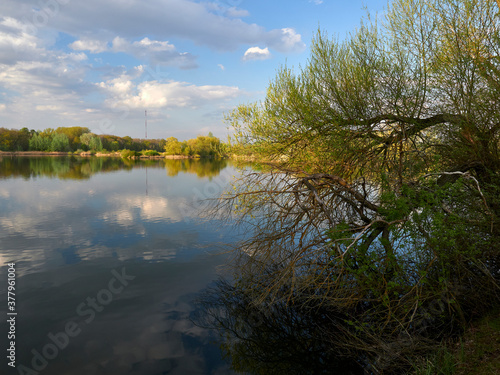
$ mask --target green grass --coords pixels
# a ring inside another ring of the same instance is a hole
[[[488,316],[470,328],[463,339],[464,353],[464,359],[457,369],[456,375],[496,375],[500,374],[500,311],[496,311],[495,313]]]
[[[457,367],[462,363],[463,359],[462,352],[455,352],[455,350],[451,351],[445,344],[438,351],[438,352],[423,359],[415,364],[413,375],[452,375],[456,374]]]
[[[500,311],[496,311],[472,325],[462,337],[457,341],[442,345],[441,349],[435,353],[414,365],[413,375],[500,375]]]

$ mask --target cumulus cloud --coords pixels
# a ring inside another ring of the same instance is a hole
[[[175,51],[175,47],[167,41],[161,41],[151,40],[147,37],[142,39],[142,40],[131,43],[120,37],[116,37],[113,41],[113,50],[117,51],[121,51],[125,52],[131,49],[145,50],[153,52],[163,52],[167,51],[170,52]]]
[[[91,40],[87,39],[87,40],[83,39],[85,40],[78,40],[70,44],[69,47],[73,49],[73,50],[82,51],[88,51],[95,54],[96,53],[100,53],[106,51],[108,48],[107,43],[103,41],[97,40]]]
[[[251,47],[246,50],[246,51],[243,57],[244,62],[245,61],[252,60],[265,60],[271,58],[271,54],[268,48],[267,47],[263,49],[262,49],[258,47]]]
[[[26,32],[23,24],[10,17],[0,17],[0,87],[10,94],[2,98],[3,104],[10,109],[2,112],[2,122],[9,124],[24,124],[29,127],[37,126],[42,127],[53,126],[57,123],[74,122],[80,121],[83,104],[82,97],[94,91],[93,85],[84,79],[89,69],[87,63],[87,54],[80,52],[67,53],[50,47],[44,34],[33,35]],[[51,123],[44,122],[49,118]]]
[[[183,69],[197,68],[196,57],[189,53],[185,52],[178,52],[175,46],[167,41],[152,40],[146,37],[138,41],[131,42],[123,37],[116,36],[110,44],[105,41],[84,39],[75,41],[69,45],[73,50],[88,51],[92,53],[111,52],[121,52],[129,54],[139,59],[146,60],[152,65],[173,66],[178,66]]]
[[[293,28],[284,28],[280,30],[274,30],[269,33],[267,37],[267,45],[272,48],[278,51],[283,53],[294,52],[301,52],[305,49],[306,45],[303,43],[301,35],[296,32]]]
[[[240,90],[236,87],[220,86],[212,86],[208,85],[202,86],[198,86],[182,82],[158,83],[159,82],[143,82],[137,88],[138,94],[126,99],[124,103],[132,108],[157,107],[173,106],[177,107],[198,106],[209,101],[233,98],[237,96]]]
[[[59,111],[63,109],[64,108],[58,105],[38,105],[35,107],[37,111]]]
[[[183,72],[172,72],[171,66],[188,69],[197,67],[197,57],[190,53],[189,46],[200,45],[216,51],[235,51],[243,46],[249,48],[245,60],[269,58],[271,52],[293,53],[304,49],[301,35],[291,28],[273,29],[245,20],[249,14],[247,10],[234,6],[235,2],[216,2],[192,0],[135,0],[102,2],[97,0],[41,2],[34,3],[23,0],[1,0],[0,5],[0,89],[6,94],[1,96],[0,119],[3,123],[38,128],[83,124],[96,130],[104,120],[112,119],[117,134],[124,135],[138,122],[129,111],[119,117],[112,111],[120,105],[135,109],[149,104],[160,112],[164,108],[192,106],[204,111],[203,104],[210,103],[213,108],[220,108],[244,92],[237,87],[218,85],[212,81],[210,85],[192,84]],[[180,111],[167,113],[180,124],[197,111]],[[94,56],[103,52],[125,54],[118,64],[107,54]],[[134,71],[127,71],[133,64],[142,64]],[[256,50],[251,46],[260,46],[265,49]],[[57,9],[47,5],[58,3]],[[182,78],[172,80],[176,73]],[[94,54],[90,60],[87,54]]]
[[[94,39],[81,39],[82,43],[72,44],[76,51],[69,54],[53,48],[46,48],[39,36],[24,33],[20,24],[15,21],[0,18],[0,43],[6,44],[5,48],[0,48],[0,87],[16,95],[3,96],[0,107],[1,118],[4,123],[20,123],[29,127],[43,128],[76,123],[85,124],[97,131],[109,132],[116,131],[116,126],[135,122],[130,114],[130,110],[146,106],[157,109],[192,106],[196,108],[210,102],[218,106],[242,93],[237,87],[211,85],[199,86],[185,82],[165,81],[169,73],[156,66],[141,65],[131,69],[118,66],[107,66],[94,68],[89,63],[86,54],[81,51],[90,49],[94,51],[105,49],[104,43],[96,43]],[[125,51],[140,56],[148,51],[159,59],[167,54],[173,59],[177,53],[180,63],[192,63],[195,58],[177,52],[174,45],[169,42],[143,38],[134,42],[123,38],[116,38],[106,45],[109,52]],[[113,124],[112,130],[102,130],[103,119]],[[97,74],[97,83],[87,80],[88,76]],[[124,107],[127,111],[114,112]],[[13,49],[12,45],[21,46],[17,49]],[[89,102],[86,97],[96,98]]]
[[[263,43],[278,50],[283,38],[283,30],[268,30],[257,24],[244,22],[241,18],[249,14],[246,10],[233,7],[226,7],[222,9],[207,6],[207,3],[197,2],[190,0],[129,0],[125,3],[116,1],[103,2],[99,0],[73,1],[59,7],[57,14],[50,14],[43,8],[34,11],[30,4],[21,4],[16,0],[3,0],[0,4],[0,14],[8,14],[20,21],[45,18],[47,27],[78,37],[84,36],[89,39],[102,39],[105,35],[109,39],[116,35],[133,40],[143,37],[145,33],[152,35],[161,40],[167,40],[173,37],[178,37],[192,41],[197,44],[204,45],[220,50],[236,50],[241,44],[254,45]],[[293,51],[298,48],[294,44]]]
[[[154,81],[146,81],[135,85],[129,75],[124,74],[117,78],[103,82],[98,85],[109,97],[106,102],[109,107],[126,107],[131,109],[140,108],[154,108],[177,107],[197,107],[215,100],[224,100],[234,98],[241,94],[241,90],[237,87],[218,85],[203,85],[199,86],[185,82],[173,81],[164,82]]]
[[[34,59],[44,54],[44,50],[40,46],[42,43],[40,39],[23,31],[23,27],[22,23],[15,19],[10,17],[5,17],[0,20],[0,64],[13,65],[20,61]]]
[[[305,44],[303,43],[301,39],[301,35],[296,33],[294,29],[290,28],[283,28],[282,31],[283,34],[281,39],[283,43],[282,46],[285,50],[290,50],[290,51],[298,49],[301,49],[305,48]]]
[[[42,39],[24,32],[22,23],[5,16],[0,22],[0,67],[0,81],[6,88],[17,91],[33,92],[34,86],[38,89],[45,87],[50,90],[61,86],[60,79],[77,78],[82,72],[80,64],[88,58],[84,53],[66,53],[46,48]]]
[[[25,122],[30,115],[39,111],[47,112],[56,111],[61,115],[72,112],[78,112],[78,106],[81,101],[80,96],[88,93],[92,86],[83,80],[87,70],[85,63],[87,57],[85,53],[67,53],[47,48],[47,41],[40,36],[27,33],[22,23],[10,17],[2,17],[0,21],[0,86],[16,95],[9,95],[6,101],[12,115],[17,114],[15,120]],[[56,108],[53,103],[60,103]],[[30,118],[31,123],[35,122]]]
[[[196,57],[189,53],[185,52],[180,53],[176,49],[174,45],[166,41],[151,40],[147,37],[131,43],[123,38],[115,37],[112,43],[112,51],[117,52],[123,52],[128,53],[138,58],[149,60],[152,65],[175,65],[185,69],[197,68]]]

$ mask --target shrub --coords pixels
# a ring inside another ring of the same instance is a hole
[[[147,156],[157,156],[161,155],[155,150],[144,150],[143,152],[142,150],[142,155]]]
[[[130,159],[139,157],[140,155],[141,154],[136,151],[130,150],[124,149],[126,150],[122,150],[121,153],[120,152],[122,158],[128,158]]]

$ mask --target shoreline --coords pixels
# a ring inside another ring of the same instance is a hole
[[[83,152],[79,154],[75,154],[70,152],[66,152],[34,151],[0,151],[0,157],[7,156],[7,157],[30,156],[61,156],[90,157],[121,157],[121,152],[103,153],[98,152],[93,154],[90,152]],[[198,159],[201,158],[197,156],[175,155],[159,155],[153,156],[142,155],[134,157],[134,159]]]

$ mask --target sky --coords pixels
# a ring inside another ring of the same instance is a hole
[[[310,43],[319,28],[341,39],[356,28],[367,12],[380,17],[387,5],[386,0],[153,0],[0,0],[0,127],[19,129],[25,127],[36,130],[74,126],[88,127],[93,133],[146,138],[145,122],[147,110],[147,139],[175,137],[183,140],[210,133],[226,140],[229,131],[223,117],[235,106],[263,100],[269,83],[281,66],[298,67],[307,63]]]

